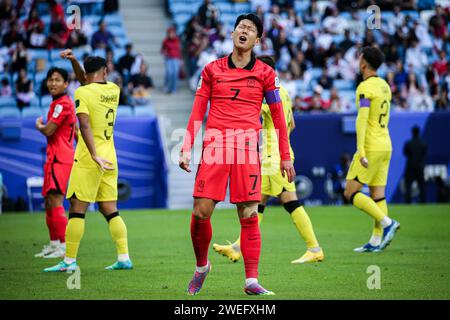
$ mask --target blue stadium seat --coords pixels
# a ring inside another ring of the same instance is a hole
[[[142,117],[155,116],[156,114],[154,108],[150,105],[146,105],[148,106],[136,106],[134,109],[134,115],[137,117]]]
[[[310,83],[306,82],[302,80],[296,80],[296,90],[297,92],[302,91],[306,91],[310,89]]]
[[[46,72],[39,72],[34,74],[34,83],[35,89],[36,89],[40,88],[37,86],[40,85],[42,81],[46,78]]]
[[[71,69],[72,71],[72,66],[70,61],[65,59],[57,59],[59,60],[54,60],[51,65],[54,66],[65,69],[65,71],[66,69],[69,73]]]
[[[133,110],[131,106],[123,105],[119,105],[117,111],[117,117],[132,117],[133,115]]]
[[[340,79],[336,79],[335,81],[334,79],[333,85],[338,91],[345,90],[354,90],[354,85],[352,81]]]
[[[51,96],[52,95],[45,95],[41,97],[41,107],[44,108],[48,108],[52,102],[53,100]],[[45,115],[48,113],[43,114]]]
[[[30,107],[35,107],[39,108],[40,106],[40,100],[36,95],[30,102]]]
[[[231,3],[223,2],[217,2],[219,3],[215,3],[216,7],[218,8],[220,13],[230,13],[234,14],[234,9],[232,4]]]
[[[15,107],[2,107],[4,108],[0,108],[0,118],[3,119],[7,118],[18,119],[21,117],[21,114],[19,109]]]
[[[242,2],[240,3],[234,3],[234,12],[237,16],[238,15],[246,13],[251,12],[251,4],[248,2]]]
[[[0,108],[9,107],[15,107],[16,105],[16,99],[13,97],[0,97]]]
[[[322,73],[322,69],[320,68],[311,68],[307,70],[310,72],[310,73],[313,79],[317,79],[321,77]]]
[[[36,107],[25,107],[22,111],[22,118],[37,118],[42,116],[42,111],[40,108]]]
[[[304,24],[303,28],[305,32],[309,34],[313,32],[313,31],[321,28],[321,25],[319,24]]]
[[[302,13],[306,11],[309,7],[310,5],[310,1],[308,0],[296,0],[294,4],[294,8],[297,13]]]
[[[193,13],[192,10],[192,6],[190,3],[182,2],[177,2],[170,5],[170,10],[171,12],[174,16],[180,14],[189,14]]]
[[[121,15],[120,14],[114,13],[115,14],[111,14],[105,15],[104,20],[107,26],[123,26],[123,20]]]

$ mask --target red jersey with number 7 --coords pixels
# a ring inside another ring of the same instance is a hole
[[[222,147],[251,150],[257,150],[257,146],[261,127],[260,112],[264,98],[269,105],[275,127],[278,131],[280,144],[279,143],[281,160],[290,160],[289,146],[281,99],[278,91],[279,81],[275,72],[271,67],[252,56],[248,65],[243,68],[236,68],[230,55],[205,65],[198,84],[194,103],[182,149],[184,151],[190,151],[196,134],[205,115],[208,101],[211,103],[206,124],[206,130],[204,140],[204,147],[212,144],[216,147]]]
[[[52,162],[56,159],[57,162],[63,163],[72,164],[74,157],[74,142],[76,123],[75,107],[73,101],[67,94],[63,94],[54,98],[50,105],[47,120],[55,123],[58,127],[54,133],[47,138],[47,162]]]

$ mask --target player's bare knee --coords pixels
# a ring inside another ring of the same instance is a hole
[[[212,201],[208,201],[208,199],[195,199],[194,202],[193,215],[198,219],[206,219],[210,218],[213,212],[215,205],[216,204]]]
[[[246,203],[241,203],[237,204],[237,208],[238,214],[240,218],[246,218],[257,217],[257,209],[258,203],[254,202],[244,202]]]

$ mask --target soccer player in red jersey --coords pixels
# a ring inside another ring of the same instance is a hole
[[[256,59],[252,51],[253,47],[258,44],[263,32],[263,27],[259,18],[253,14],[244,14],[237,18],[232,36],[234,47],[230,55],[212,62],[205,66],[199,81],[191,115],[189,121],[180,156],[179,164],[182,169],[191,172],[189,165],[191,157],[191,150],[196,134],[200,128],[209,102],[210,106],[203,145],[202,158],[197,172],[193,194],[194,204],[190,228],[196,260],[196,269],[188,288],[188,294],[194,295],[199,292],[207,275],[212,268],[208,258],[208,249],[212,235],[210,218],[217,203],[224,200],[228,182],[230,187],[230,201],[236,205],[241,227],[241,249],[244,260],[246,278],[244,292],[250,295],[270,295],[274,293],[265,289],[258,283],[258,271],[261,243],[261,239],[256,206],[261,199],[261,172],[258,147],[259,133],[261,128],[260,115],[261,107],[264,97],[269,105],[273,120],[279,139],[279,146],[281,158],[281,172],[287,175],[290,182],[296,175],[290,156],[287,132],[280,96],[278,91],[279,81],[274,70],[264,63]]]
[[[46,215],[46,220],[50,236],[50,245],[44,247],[42,251],[34,256],[36,257],[53,258],[65,257],[65,236],[66,226],[68,221],[66,217],[63,202],[72,166],[74,155],[74,140],[77,128],[74,104],[72,100],[65,92],[68,86],[68,74],[66,70],[54,67],[48,71],[46,80],[48,89],[53,99],[47,117],[47,122],[45,125],[41,116],[36,121],[36,127],[43,135],[47,137],[47,158],[44,167],[44,183],[42,193],[45,199]]]

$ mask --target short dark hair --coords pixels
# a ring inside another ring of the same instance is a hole
[[[105,59],[101,57],[97,56],[88,56],[84,61],[84,68],[86,73],[93,73],[99,70],[104,67],[107,67],[107,64]]]
[[[47,73],[46,80],[47,80],[55,73],[57,73],[61,75],[64,81],[64,82],[68,82],[68,77],[69,79],[68,73],[65,69],[58,67],[53,67],[49,69]]]
[[[235,30],[237,26],[242,20],[248,20],[252,21],[255,25],[257,29],[257,34],[259,38],[261,38],[263,33],[263,25],[261,21],[257,15],[250,13],[248,14],[243,14],[238,16],[235,23],[234,28]]]
[[[361,49],[361,52],[362,56],[367,62],[370,66],[370,67],[376,71],[381,65],[385,60],[385,57],[382,51],[376,47],[366,46]]]
[[[257,56],[257,59],[261,61],[269,66],[273,69],[275,70],[275,62],[271,56],[267,55],[259,55],[261,56]]]

